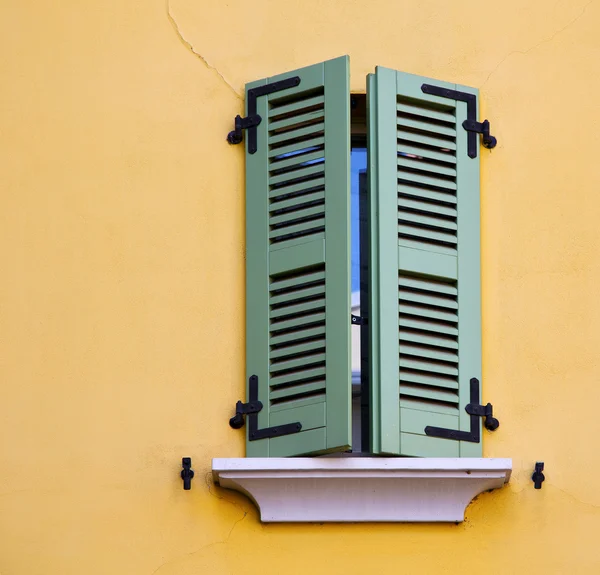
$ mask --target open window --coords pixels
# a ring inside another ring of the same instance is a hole
[[[247,458],[213,459],[214,482],[249,495],[260,509],[261,521],[463,521],[466,506],[477,493],[503,486],[510,479],[511,459],[481,459],[481,415],[490,429],[497,425],[489,406],[480,406],[481,340],[479,246],[479,156],[476,130],[492,148],[488,122],[477,123],[477,90],[383,68],[367,77],[366,95],[350,94],[347,56],[247,85],[247,117],[235,119],[237,128],[247,127],[246,160],[247,403],[237,402],[236,427],[246,413]],[[372,455],[377,457],[313,457],[326,454]]]

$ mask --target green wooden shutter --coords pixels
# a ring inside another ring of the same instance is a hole
[[[370,291],[372,440],[373,452],[414,456],[440,457],[481,456],[481,444],[427,436],[425,426],[471,431],[471,420],[464,407],[470,402],[470,379],[481,379],[480,244],[479,153],[475,159],[467,156],[467,133],[461,125],[467,117],[467,103],[424,93],[421,88],[424,83],[476,95],[478,90],[378,67],[368,79],[369,126],[369,173],[371,221],[371,287]]]
[[[262,429],[300,422],[301,432],[253,441],[247,424],[247,457],[275,457],[348,450],[351,444],[350,299],[350,219],[349,166],[350,150],[349,57],[342,57],[246,85],[247,103],[249,90],[296,76],[301,80],[297,86],[256,98],[258,115],[263,119],[257,129],[257,151],[251,154],[246,133],[246,380],[255,375],[258,379],[258,398],[264,405],[258,416],[258,428]]]

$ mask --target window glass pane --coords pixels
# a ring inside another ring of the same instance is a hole
[[[360,258],[359,247],[360,243],[359,222],[359,173],[366,171],[367,165],[367,153],[366,148],[352,148],[351,153],[351,259],[351,288],[353,295],[359,293],[360,289]]]
[[[351,313],[355,315],[361,315],[360,304],[360,223],[359,216],[360,178],[366,172],[367,162],[367,148],[358,146],[351,149],[351,289],[352,293],[351,302]],[[351,327],[352,352],[351,356],[352,372],[352,382],[355,387],[360,384],[361,362],[360,327],[355,325]]]

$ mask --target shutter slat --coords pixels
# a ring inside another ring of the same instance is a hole
[[[303,329],[294,330],[293,332],[280,335],[272,335],[270,338],[270,342],[272,346],[278,346],[288,344],[291,342],[296,342],[315,337],[322,337],[325,333],[325,325],[322,324],[315,327],[311,327]]]
[[[454,125],[456,121],[455,114],[449,111],[435,110],[412,104],[406,101],[400,101],[397,105],[397,112],[406,113],[414,115],[422,116],[429,119],[443,121],[448,123]]]
[[[433,135],[407,131],[400,128],[397,132],[397,139],[420,144],[431,146],[439,150],[456,150],[456,143],[450,140],[434,137]]]
[[[292,211],[287,211],[284,213],[277,215],[270,216],[269,222],[271,226],[275,226],[306,218],[312,218],[317,215],[324,215],[324,205],[318,205],[316,206],[311,206],[299,209]]]
[[[401,303],[399,306],[399,312],[404,314],[433,319],[449,322],[457,322],[458,318],[457,313],[450,312],[446,312],[425,306],[421,306]]]
[[[417,292],[405,290],[401,288],[399,291],[399,298],[402,300],[410,301],[426,305],[443,307],[457,310],[458,306],[456,299],[452,298],[448,298],[438,297]]]
[[[291,374],[286,374],[270,377],[270,383],[271,387],[280,386],[284,384],[290,384],[307,380],[311,380],[319,378],[324,378],[325,374],[325,367],[319,367],[295,372]]]
[[[397,145],[397,152],[401,154],[410,154],[428,160],[434,160],[447,163],[452,165],[456,165],[456,156],[451,152],[444,152],[432,149],[425,146],[419,146],[414,144],[410,144],[401,140]]]
[[[268,146],[274,146],[278,144],[285,143],[285,145],[290,145],[301,138],[304,139],[322,136],[324,133],[325,123],[320,122],[285,132],[269,135],[268,140]]]
[[[436,217],[417,213],[409,211],[400,211],[399,216],[400,220],[404,222],[411,223],[424,226],[428,226],[436,228],[441,228],[446,230],[457,231],[457,223],[451,219],[446,219],[442,217]]]
[[[423,228],[417,228],[404,224],[400,224],[398,227],[398,234],[414,236],[429,240],[433,242],[437,241],[449,244],[456,244],[457,240],[456,235],[438,232]]]
[[[318,150],[310,153],[293,155],[285,159],[273,161],[270,166],[271,170],[271,173],[276,173],[280,170],[287,168],[302,166],[304,164],[310,165],[318,163],[319,161],[324,162],[324,154],[323,150]]]
[[[456,286],[449,283],[445,283],[437,281],[432,281],[427,279],[400,275],[398,279],[398,286],[403,287],[444,294],[452,296],[456,296],[458,292]]]
[[[275,390],[270,392],[270,396],[272,400],[290,397],[322,390],[326,389],[325,388],[325,381],[311,383],[301,384],[288,388],[281,389]]]
[[[439,387],[443,387],[453,389],[458,389],[458,383],[455,377],[450,377],[442,375],[435,375],[431,373],[426,373],[418,371],[412,371],[409,369],[399,369],[399,380],[403,382],[408,382],[421,385]]]
[[[300,300],[317,296],[324,296],[325,290],[324,285],[316,285],[318,286],[309,287],[297,290],[291,293],[286,293],[279,295],[271,295],[270,302],[272,306],[296,300]]]
[[[406,209],[432,213],[439,215],[450,217],[456,219],[457,215],[456,209],[448,206],[437,203],[433,203],[421,200],[421,201],[414,199],[410,199],[403,197],[398,197],[398,206],[401,210]]]
[[[449,192],[429,190],[423,187],[419,187],[412,182],[404,182],[397,187],[398,194],[402,194],[421,199],[442,202],[453,204],[457,204],[457,199],[454,192]]]
[[[271,282],[270,287],[270,292],[277,292],[294,287],[304,286],[324,281],[325,277],[325,271],[318,271],[316,272],[306,273],[289,279],[277,280]]]
[[[296,126],[300,127],[301,124],[314,123],[322,122],[324,115],[324,109],[315,110],[295,116],[279,120],[269,121],[269,133],[275,133],[282,130],[289,129]]]
[[[283,360],[271,363],[270,371],[273,376],[277,375],[278,372],[292,369],[301,368],[305,369],[325,363],[325,353],[306,355],[295,359]]]
[[[443,165],[435,164],[431,162],[417,158],[412,158],[404,156],[400,156],[398,159],[398,166],[420,171],[436,174],[455,177],[456,175],[456,170],[451,167]]]
[[[410,344],[402,341],[399,346],[399,353],[406,355],[414,355],[414,356],[432,359],[440,361],[457,363],[458,359],[456,352],[452,352],[431,347],[432,346],[426,346]]]
[[[455,137],[456,135],[456,131],[454,127],[444,126],[432,124],[425,121],[421,121],[403,116],[404,115],[399,115],[398,120],[398,126],[400,127],[409,128],[421,131],[444,136]]]
[[[308,326],[312,324],[319,323],[325,320],[325,313],[320,312],[298,318],[282,321],[273,321],[271,324],[271,332],[277,332],[302,326]]]
[[[271,108],[269,111],[269,119],[274,119],[286,114],[296,113],[300,110],[304,110],[308,108],[317,107],[322,107],[324,103],[324,95],[320,95],[309,98],[297,100],[289,104]]]
[[[325,221],[323,217],[321,217],[309,221],[275,229],[269,233],[269,237],[272,239],[282,238],[291,234],[299,234],[306,235],[311,232],[315,232],[323,230]]]
[[[325,348],[325,342],[324,338],[319,338],[321,339],[311,341],[306,343],[301,343],[294,345],[290,345],[285,347],[281,347],[270,352],[270,356],[271,360],[294,356],[299,354],[303,354],[306,352],[318,350]]]
[[[289,154],[298,153],[304,150],[308,150],[312,148],[318,148],[323,147],[325,139],[321,136],[299,142],[295,142],[291,144],[274,148],[269,151],[269,157],[274,158],[283,157]]]
[[[436,400],[437,401],[449,403],[458,403],[458,394],[454,391],[435,390],[424,388],[420,386],[414,386],[406,384],[400,384],[400,394],[412,396],[420,398]]]
[[[456,339],[451,337],[442,337],[442,335],[438,333],[434,335],[430,335],[426,333],[422,333],[415,331],[409,331],[401,328],[399,332],[399,342],[408,342],[452,349],[458,349],[458,343]]]
[[[399,364],[401,369],[415,370],[428,373],[445,375],[458,376],[458,369],[446,364],[438,363],[432,361],[430,362],[420,358],[419,360],[407,357],[400,357]]]
[[[407,171],[404,169],[398,169],[398,180],[401,180],[409,182],[416,182],[414,183],[429,185],[437,188],[441,188],[449,190],[456,190],[457,188],[456,183],[452,181],[439,178],[431,177]]]
[[[320,191],[324,190],[325,181],[321,174],[317,174],[317,175],[305,181],[303,181],[290,185],[272,190],[269,194],[269,198],[272,200],[283,198],[287,199],[287,197],[291,196],[295,197],[302,194],[312,193],[314,191]]]
[[[454,325],[435,322],[423,317],[423,318],[416,319],[412,316],[409,316],[401,318],[401,326],[408,328],[422,330],[428,332],[438,333],[453,336],[458,336],[458,329]]]
[[[307,302],[276,308],[270,312],[270,317],[274,319],[286,317],[315,310],[324,309],[325,305],[325,298],[319,298]]]
[[[324,203],[325,196],[324,191],[315,192],[278,201],[272,201],[269,210],[272,213],[277,212],[284,209],[293,208],[297,206],[313,204]]]
[[[310,176],[321,176],[324,172],[324,165],[320,164],[300,168],[293,171],[273,176],[269,178],[269,185],[295,184],[300,179],[307,178]]]

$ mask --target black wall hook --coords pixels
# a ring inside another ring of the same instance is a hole
[[[183,485],[184,490],[191,490],[191,480],[194,476],[194,472],[191,468],[191,457],[182,457],[182,470],[180,475],[183,480],[184,486]]]
[[[542,489],[542,482],[545,481],[545,477],[543,473],[544,466],[544,462],[536,462],[535,466],[535,470],[532,476],[532,480],[534,483],[534,489]]]

